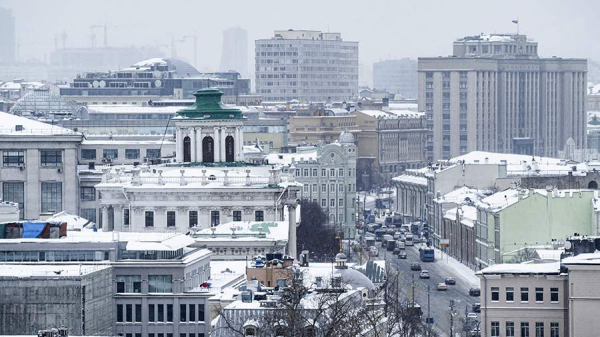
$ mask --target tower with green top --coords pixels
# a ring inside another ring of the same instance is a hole
[[[243,115],[241,110],[230,107],[222,103],[221,98],[223,94],[220,90],[213,88],[206,88],[195,92],[196,101],[192,106],[180,109],[172,120],[176,128],[176,160],[180,163],[226,163],[243,162]]]

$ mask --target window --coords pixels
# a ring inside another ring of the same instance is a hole
[[[264,221],[264,211],[255,211],[255,221]]]
[[[172,293],[172,275],[149,275],[148,279],[149,285],[149,293]]]
[[[313,168],[312,171],[312,175],[313,177],[317,177],[318,175],[318,170]]]
[[[335,199],[330,199],[330,207],[335,207]]]
[[[173,306],[172,304],[168,304],[166,305],[167,309],[167,322],[173,322]]]
[[[189,320],[190,322],[194,322],[196,321],[196,317],[195,304],[189,304]]]
[[[544,300],[543,288],[535,288],[535,298],[536,302],[543,302]]]
[[[495,337],[499,337],[500,335],[500,323],[496,321],[492,321],[494,322],[491,322],[491,336]]]
[[[145,227],[153,227],[154,225],[154,212],[152,211],[145,211]]]
[[[338,201],[338,205],[339,207],[343,207],[344,201],[344,199],[339,199]]]
[[[82,149],[81,152],[81,159],[84,160],[96,160],[96,149]]]
[[[146,152],[146,158],[149,159],[156,159],[161,158],[161,150],[159,149],[147,149]]]
[[[499,288],[497,287],[492,287],[491,290],[491,300],[494,302],[498,302],[499,300]]]
[[[244,331],[244,336],[255,336],[257,335],[256,328],[254,327],[246,327]]]
[[[119,304],[117,306],[117,322],[124,322],[123,311],[123,305]]]
[[[62,211],[62,182],[42,182],[41,204],[42,208],[42,213],[56,213]]]
[[[326,193],[327,191],[327,186],[326,184],[322,184],[322,189],[321,189],[323,193]]]
[[[155,305],[153,304],[149,304],[148,307],[148,317],[149,322],[155,322]]]
[[[198,225],[198,211],[189,211],[188,216],[189,223],[189,227],[194,227]]]
[[[309,169],[305,168],[303,171],[303,175],[304,177],[308,177],[309,175]]]
[[[24,159],[25,151],[23,150],[6,150],[4,151],[3,152],[3,166],[6,167],[15,167],[24,166]]]
[[[2,197],[3,201],[8,201],[16,203],[19,205],[20,219],[24,219],[24,182],[2,182]]]
[[[198,307],[198,320],[199,322],[203,322],[205,321],[204,317],[205,318],[204,306],[203,304],[199,304]]]
[[[327,207],[326,199],[322,199],[321,202],[321,207]]]
[[[220,215],[219,211],[211,211],[211,226],[215,226],[220,224]]]
[[[526,287],[522,287],[521,290],[521,302],[528,302],[529,298],[528,288]]]
[[[242,221],[242,211],[233,211],[233,221]]]
[[[335,184],[330,184],[330,192],[333,193],[335,192]]]
[[[56,167],[61,165],[62,163],[62,150],[40,150],[40,152],[41,166],[46,167]]]
[[[96,192],[94,187],[80,187],[80,199],[84,201],[92,201],[96,200]]]
[[[175,211],[167,211],[167,227],[175,227],[176,221]]]
[[[142,322],[142,315],[141,304],[135,304],[135,322]]]
[[[103,159],[109,159],[111,160],[118,159],[118,150],[116,149],[104,149],[103,152]]]
[[[529,330],[529,323],[527,322],[521,322],[521,337],[530,337]]]
[[[506,290],[506,301],[509,302],[513,302],[514,300],[514,288],[512,287],[507,287]]]
[[[335,169],[330,169],[330,177],[335,177]]]
[[[133,322],[133,308],[132,304],[126,304],[126,322]]]
[[[558,288],[552,288],[550,289],[550,293],[551,299],[550,297],[551,303],[558,303],[559,301],[559,292]]]
[[[160,322],[164,322],[164,305],[160,304],[157,304],[157,313],[158,311],[157,317],[157,321]]]
[[[326,169],[322,169],[321,171],[321,175],[322,177],[326,177],[327,176]]]
[[[180,318],[180,322],[186,322],[187,318],[187,311],[186,313],[187,305],[185,304],[180,304],[180,312],[179,314]]]
[[[129,214],[129,210],[128,208],[124,208],[123,211],[123,220],[124,226],[129,226],[130,224]]]
[[[544,337],[544,322],[536,322],[536,328],[535,326],[536,332],[536,337]]]
[[[506,337],[514,337],[515,335],[515,329],[514,322],[506,322]]]
[[[117,275],[117,293],[141,293],[141,275]]]
[[[339,177],[343,177],[344,175],[344,169],[342,168],[341,167],[338,171],[338,175]]]
[[[130,159],[132,160],[139,159],[140,157],[140,150],[138,149],[126,149],[125,151],[125,155],[126,159]]]
[[[559,337],[559,323],[557,322],[551,322],[550,325],[550,337]]]

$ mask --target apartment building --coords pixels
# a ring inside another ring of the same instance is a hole
[[[586,107],[587,63],[585,59],[542,58],[537,55],[537,43],[530,40],[524,35],[504,34],[483,34],[462,38],[454,42],[454,54],[450,57],[426,57],[418,59],[419,97],[419,111],[426,111],[429,126],[433,132],[428,139],[428,155],[430,160],[447,159],[476,150],[542,156],[555,156],[562,150],[569,139],[573,139],[577,149],[586,149]]]
[[[299,100],[305,102],[315,102],[346,101],[354,99],[358,96],[358,42],[344,41],[340,33],[290,29],[275,31],[272,38],[255,40],[256,66],[255,70],[256,80],[256,93],[262,95],[265,101],[284,101]]]
[[[404,59],[392,60],[387,60],[373,63],[373,88],[377,90],[383,90],[392,94],[399,94],[404,98],[417,98],[418,87],[417,70],[417,62],[411,59],[403,58]]]

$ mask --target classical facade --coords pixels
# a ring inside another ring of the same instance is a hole
[[[556,156],[570,137],[574,140],[577,149],[586,149],[586,123],[587,61],[583,59],[540,58],[537,53],[537,43],[531,41],[524,35],[499,34],[483,35],[461,38],[454,43],[454,55],[450,57],[438,57],[418,58],[419,111],[426,111],[429,127],[433,132],[428,141],[428,160],[447,159],[476,150],[542,156]]]

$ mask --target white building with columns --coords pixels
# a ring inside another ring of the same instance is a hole
[[[265,166],[251,165],[244,162],[243,149],[242,111],[224,106],[220,100],[222,93],[216,89],[202,89],[196,93],[196,102],[193,106],[180,110],[172,121],[176,127],[177,163],[151,166],[142,166],[131,169],[115,167],[105,168],[101,183],[95,186],[101,197],[100,204],[104,231],[159,232],[176,232],[185,233],[230,222],[251,221],[261,222],[270,221],[283,221],[287,217],[289,224],[289,236],[287,254],[296,257],[296,215],[297,195],[302,185],[295,181],[295,173],[293,169],[287,174],[283,174],[280,168]]]

